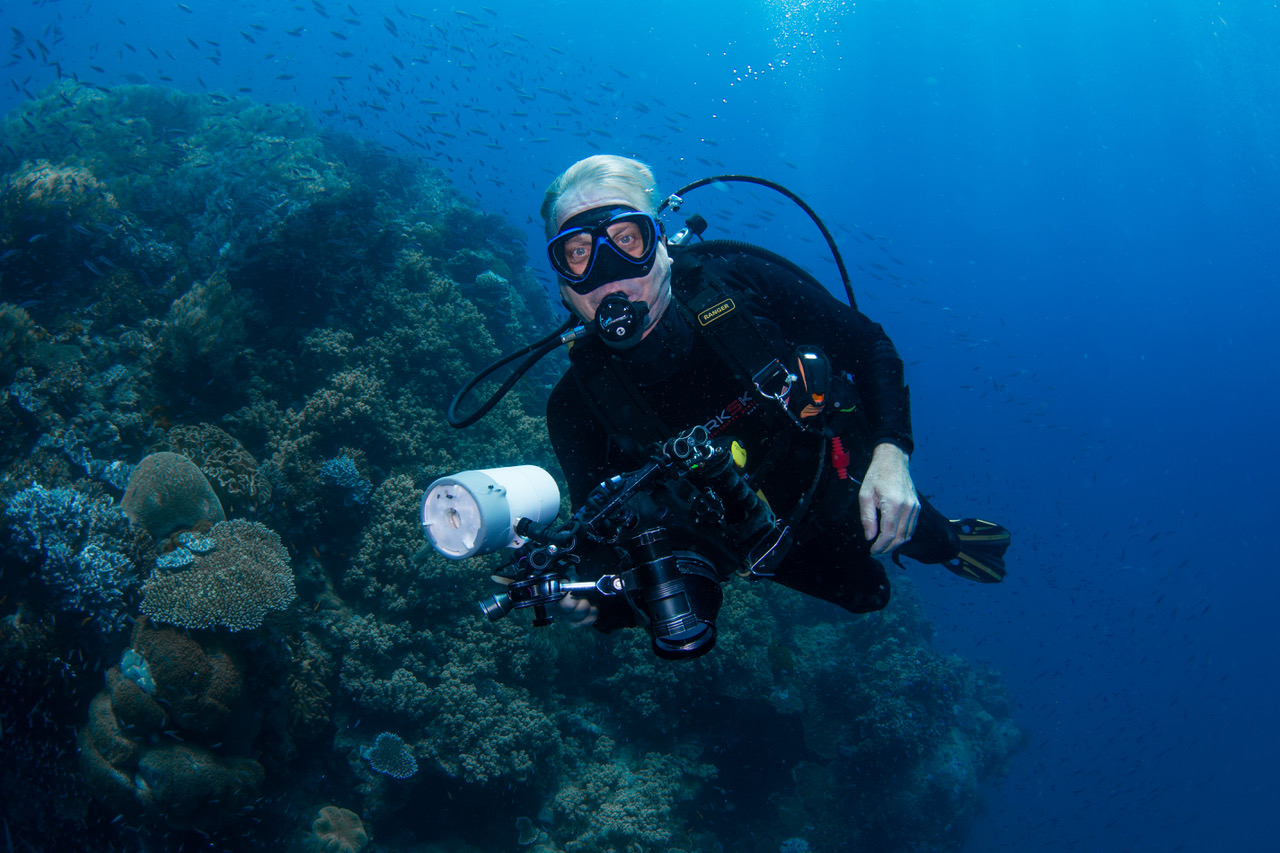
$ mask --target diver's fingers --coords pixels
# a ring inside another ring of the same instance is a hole
[[[859,491],[858,500],[859,501],[861,522],[866,540],[870,541],[876,539],[879,531],[877,501],[877,494],[874,488],[864,481]]]
[[[893,543],[898,537],[901,521],[898,512],[900,508],[887,500],[883,499],[879,502],[880,531],[871,548],[871,553],[876,554],[886,553],[893,547]]]
[[[912,539],[917,528],[919,518],[921,511],[921,505],[917,495],[916,497],[913,492],[912,510],[908,527],[905,538],[901,544],[904,544]]]
[[[585,598],[580,598],[570,594],[560,601],[559,605],[563,612],[562,615],[573,629],[592,625],[598,617],[598,607]]]
[[[876,554],[887,553],[909,541],[914,531],[919,512],[919,502],[914,496],[908,500],[899,502],[883,499],[879,503],[881,532],[873,544],[871,551]]]

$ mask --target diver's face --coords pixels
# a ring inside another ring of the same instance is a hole
[[[576,316],[586,323],[593,321],[600,303],[606,296],[619,293],[632,302],[642,301],[648,304],[649,312],[642,338],[650,333],[661,318],[671,301],[671,263],[664,241],[657,244],[653,266],[645,276],[606,283],[585,294],[579,294],[562,282],[560,286],[561,295]],[[562,228],[565,222],[582,212],[611,205],[634,206],[634,202],[620,197],[617,193],[597,190],[578,191],[563,199],[557,211],[556,229]],[[573,260],[571,254],[567,259],[571,267]]]

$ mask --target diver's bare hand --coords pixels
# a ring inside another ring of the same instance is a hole
[[[599,613],[598,607],[586,598],[579,597],[572,594],[568,594],[554,605],[555,610],[551,615],[560,617],[572,628],[579,628],[591,626],[597,620]],[[514,579],[494,574],[490,579],[505,586],[511,584]]]
[[[861,520],[866,540],[872,540],[871,554],[887,553],[909,541],[914,533],[920,510],[920,503],[909,472],[909,456],[895,444],[883,443],[875,448],[859,492],[859,501]]]
[[[559,610],[557,614],[565,620],[572,629],[587,627],[595,623],[599,614],[599,608],[588,599],[569,594],[558,603]]]

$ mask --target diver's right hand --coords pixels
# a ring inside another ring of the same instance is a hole
[[[557,614],[565,620],[572,629],[587,627],[595,623],[599,615],[599,608],[588,599],[570,594],[557,603],[559,610]]]
[[[579,628],[588,627],[595,623],[599,615],[599,607],[586,598],[576,596],[570,593],[555,604],[551,615],[560,617],[572,628]],[[490,579],[505,586],[514,582],[513,578],[493,574]]]

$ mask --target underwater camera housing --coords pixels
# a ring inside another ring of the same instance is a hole
[[[511,577],[505,590],[479,603],[483,614],[493,622],[516,609],[533,608],[537,627],[553,621],[547,608],[571,593],[623,598],[650,633],[655,654],[667,660],[693,659],[711,650],[716,640],[716,620],[722,600],[721,583],[734,573],[757,573],[783,551],[788,532],[742,478],[728,448],[711,442],[704,427],[696,427],[655,448],[647,465],[600,483],[566,525],[552,525],[560,494],[549,474],[533,466],[465,472],[436,480],[428,488],[421,507],[424,533],[438,552],[456,560],[509,548],[515,549],[503,575]],[[595,582],[570,580],[577,574],[601,574]]]

